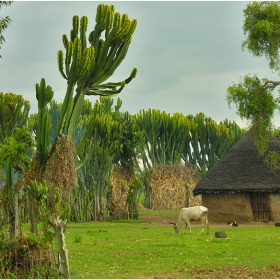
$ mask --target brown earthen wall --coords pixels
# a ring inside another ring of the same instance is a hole
[[[276,222],[280,222],[280,195],[278,194],[270,194],[269,196],[270,208],[271,220],[272,220]]]
[[[217,194],[202,194],[202,205],[209,208],[208,221],[213,223],[217,222],[218,223],[227,223],[228,221],[240,223],[245,222],[249,222],[253,221],[253,215],[250,200],[249,194],[242,193],[228,194],[219,193]]]

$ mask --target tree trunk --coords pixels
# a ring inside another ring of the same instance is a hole
[[[9,222],[10,228],[9,226],[10,238],[11,240],[15,238],[15,216],[13,212],[12,213],[11,209],[9,209]]]
[[[19,233],[20,224],[19,215],[18,198],[18,191],[15,191],[14,196],[14,229],[15,237],[17,237]]]
[[[49,221],[52,226],[54,227],[55,231],[55,235],[58,253],[59,259],[59,271],[64,278],[65,279],[70,279],[69,265],[68,258],[68,251],[66,248],[65,238],[64,233],[64,229],[66,225],[67,221],[68,220],[63,221],[57,217],[57,218],[51,221]]]
[[[28,194],[29,204],[29,211],[30,227],[30,231],[33,233],[37,235],[38,234],[37,225],[37,215],[33,199],[33,195],[29,192]]]

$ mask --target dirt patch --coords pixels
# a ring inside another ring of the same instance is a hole
[[[175,222],[178,220],[173,218],[160,216],[146,215],[140,215],[139,218],[140,219],[150,224],[158,226],[170,226],[170,223]],[[238,227],[248,227],[271,226],[275,226],[275,223],[270,221],[271,222],[260,222],[242,223],[238,223]],[[210,223],[210,228],[228,227],[228,225],[223,223]],[[191,222],[191,226],[195,227],[199,227],[201,226],[201,222],[197,221],[199,222]]]
[[[245,267],[220,267],[217,269],[206,269],[195,267],[189,270],[190,275],[194,278],[199,279],[280,279],[280,265],[271,265],[270,267],[261,269],[253,269]]]

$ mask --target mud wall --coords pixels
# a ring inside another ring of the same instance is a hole
[[[276,222],[280,222],[280,195],[278,194],[270,194],[269,197],[270,206],[271,220],[275,221]]]
[[[226,194],[222,193],[215,194],[202,194],[202,205],[209,208],[208,221],[214,223],[226,223],[229,221],[236,221],[237,223],[252,222],[253,220],[253,215],[250,200],[249,194],[243,193]]]

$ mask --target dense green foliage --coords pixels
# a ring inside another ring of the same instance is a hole
[[[64,227],[69,219],[76,222],[103,221],[110,217],[112,212],[111,195],[112,189],[110,177],[114,166],[119,165],[135,177],[128,189],[128,194],[126,204],[131,218],[137,219],[139,198],[144,184],[147,197],[150,193],[148,177],[152,169],[162,164],[166,165],[176,163],[190,164],[203,176],[244,133],[235,123],[226,120],[218,124],[201,112],[195,116],[176,113],[172,115],[152,109],[140,111],[136,116],[120,110],[122,103],[120,98],[114,107],[112,96],[118,94],[137,75],[137,68],[133,69],[128,79],[115,83],[107,82],[126,55],[138,21],[129,19],[127,14],[121,15],[111,6],[100,4],[97,8],[94,28],[87,37],[88,18],[84,16],[80,19],[76,14],[72,20],[72,28],[69,39],[64,33],[62,40],[65,51],[59,50],[57,54],[58,71],[67,81],[66,91],[63,103],[59,104],[53,100],[54,93],[43,77],[35,87],[39,113],[28,116],[30,105],[19,95],[0,93],[0,147],[1,219],[0,228],[9,224],[11,242],[6,241],[1,243],[5,257],[0,259],[0,275],[12,277],[20,277],[13,271],[2,270],[2,266],[9,264],[9,254],[17,255],[9,249],[16,246],[21,250],[25,247],[16,242],[17,235],[21,230],[21,221],[29,219],[30,230],[40,242],[35,242],[31,237],[32,246],[36,243],[48,250],[49,266],[56,267],[59,262],[60,272],[67,279],[69,275],[69,268],[64,236]],[[268,94],[274,84],[265,80],[262,84],[254,83],[263,90],[263,103],[273,102]],[[153,246],[166,246],[172,248],[172,244],[159,243],[156,241],[144,255],[146,263]],[[271,112],[275,109],[272,105],[262,112],[266,121],[270,120]],[[52,245],[55,237],[60,258],[56,261]],[[91,95],[103,96],[93,104],[84,98]],[[135,237],[123,235],[125,242],[117,245],[126,246],[127,242],[132,243]],[[138,260],[139,252],[135,252],[135,256],[129,255],[137,264],[142,266],[143,259]],[[99,239],[105,253],[112,245],[105,244]],[[49,277],[49,271],[40,271],[39,276]],[[102,224],[102,228],[115,227],[116,224]],[[156,257],[165,259],[165,253],[161,252]],[[123,257],[117,253],[112,253],[119,260]],[[98,260],[106,263],[106,255]],[[38,229],[38,221],[42,227],[42,234]],[[21,276],[36,276],[30,272]],[[8,25],[1,25],[0,37],[3,29]],[[103,275],[98,265],[99,272],[97,276]],[[0,7],[7,2],[0,2]],[[36,145],[33,156],[32,149]],[[145,274],[136,276],[149,276]]]
[[[181,163],[186,164],[190,163],[192,167],[198,169],[200,175],[203,176],[220,158],[224,153],[244,135],[245,131],[241,129],[235,122],[230,122],[226,119],[218,124],[213,120],[202,113],[198,113],[196,116],[190,115],[185,116],[181,113],[176,113],[172,116],[163,111],[151,109],[146,110],[141,110],[136,116],[136,122],[145,134],[145,151],[142,156],[143,167],[146,169],[156,168],[160,164],[166,165],[174,163]]]
[[[0,126],[0,143],[3,143],[5,138],[11,136],[17,127],[21,128],[22,126],[27,124],[28,114],[29,114],[30,106],[29,101],[24,100],[22,96],[11,93],[5,93],[0,92],[0,121],[1,119]]]
[[[33,142],[32,135],[26,128],[30,106],[28,101],[24,100],[21,95],[17,95],[10,93],[5,94],[0,93],[0,145],[0,182],[3,186],[0,196],[1,208],[1,215],[0,228],[8,221],[10,225],[10,238],[14,237],[19,233],[20,227],[20,220],[18,210],[18,201],[22,199],[23,194],[22,194],[24,182],[24,174],[29,170],[31,162],[30,154],[32,154]]]
[[[243,50],[246,48],[256,56],[265,56],[269,61],[269,67],[272,69],[279,70],[280,62],[279,58],[280,28],[280,7],[279,2],[273,1],[264,1],[262,2],[253,2],[247,5],[246,9],[243,10],[244,16],[244,23],[243,27],[244,33],[247,36],[242,45]]]
[[[243,119],[250,121],[253,132],[256,137],[256,144],[262,156],[267,149],[268,137],[268,133],[272,128],[272,120],[275,110],[279,108],[279,99],[273,97],[273,91],[276,86],[280,83],[273,82],[266,79],[259,80],[255,74],[252,78],[250,75],[246,75],[240,82],[239,84],[234,84],[227,89],[227,96],[228,104],[235,103],[237,108],[237,114]]]
[[[237,114],[242,118],[250,121],[250,125],[255,137],[255,142],[260,154],[263,156],[267,149],[269,136],[272,129],[272,120],[275,110],[279,108],[279,98],[273,98],[273,90],[280,85],[280,81],[271,81],[265,78],[260,80],[255,73],[255,76],[247,75],[237,84],[234,84],[227,89],[227,98],[229,105],[235,102],[237,109]],[[244,23],[243,28],[246,38],[242,44],[243,51],[246,48],[256,56],[265,56],[269,61],[269,67],[273,70],[279,71],[279,50],[280,30],[279,26],[280,20],[280,7],[279,2],[255,2],[249,3],[243,11],[244,15]],[[277,165],[269,163],[270,159],[277,160],[275,154],[269,154],[266,160],[270,167]]]
[[[4,143],[0,144],[0,179],[4,177],[4,183],[0,195],[0,209],[1,213],[0,230],[8,218],[10,225],[10,237],[11,239],[18,235],[20,228],[20,220],[18,206],[19,208],[19,200],[23,200],[24,176],[29,170],[31,165],[31,158],[27,153],[33,149],[34,142],[30,132],[24,127],[20,128],[16,127],[12,135],[4,139]]]

